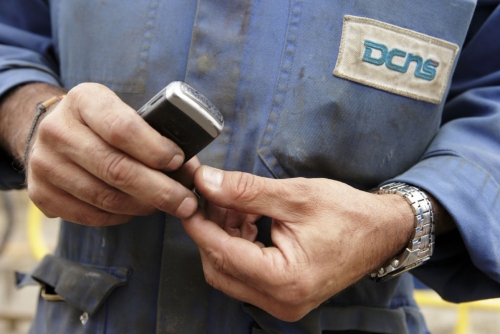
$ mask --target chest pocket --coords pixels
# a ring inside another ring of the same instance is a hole
[[[408,169],[420,159],[440,126],[441,116],[444,102],[435,104],[392,93],[332,75],[338,57],[345,15],[366,16],[370,12],[371,18],[441,38],[460,45],[467,29],[467,21],[459,27],[457,22],[472,14],[473,6],[463,6],[456,9],[452,16],[439,21],[440,27],[429,21],[436,19],[428,16],[427,3],[416,6],[410,2],[395,10],[398,15],[393,15],[392,2],[385,1],[376,6],[371,3],[357,2],[355,8],[346,4],[336,7],[327,2],[311,5],[297,1],[298,5],[291,14],[282,57],[281,67],[264,133],[257,152],[275,177],[282,178],[303,176],[333,178],[361,188],[371,187]]]
[[[131,1],[112,0],[106,1],[89,0],[87,1],[52,1],[51,6],[56,47],[60,58],[62,81],[66,87],[70,88],[81,82],[98,82],[104,84],[114,91],[125,93],[142,93],[145,89],[151,44],[154,37],[157,17],[158,0],[149,1],[149,6],[138,5]]]

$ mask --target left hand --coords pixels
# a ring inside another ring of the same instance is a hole
[[[239,300],[252,304],[285,321],[296,321],[334,295],[362,278],[407,246],[413,226],[413,214],[410,207],[403,198],[397,195],[377,195],[358,190],[342,183],[326,179],[305,179],[301,178],[280,180],[268,179],[241,172],[226,172],[203,166],[195,172],[195,187],[210,203],[206,212],[200,208],[194,216],[183,220],[183,227],[199,246],[206,280],[212,286]],[[274,247],[266,247],[255,241],[256,229],[254,223],[261,214],[272,218],[271,235]]]

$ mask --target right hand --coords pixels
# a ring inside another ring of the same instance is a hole
[[[138,215],[147,215],[159,210],[181,218],[186,218],[195,213],[197,206],[196,196],[188,188],[192,189],[194,172],[199,165],[197,158],[192,159],[175,172],[177,181],[160,172],[177,170],[185,158],[179,147],[153,129],[131,108],[106,87],[95,83],[85,83],[77,86],[41,121],[32,140],[30,152],[26,161],[27,187],[29,196],[36,206],[48,217],[59,217],[72,222],[94,226],[105,226],[123,223]]]

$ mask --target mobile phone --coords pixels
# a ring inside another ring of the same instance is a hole
[[[184,152],[186,162],[198,153],[210,143],[221,133],[224,123],[223,116],[219,111],[209,100],[196,90],[185,83],[177,81],[169,84],[158,93],[136,112],[151,126],[161,134],[176,143]]]

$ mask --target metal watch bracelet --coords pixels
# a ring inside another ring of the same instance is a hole
[[[384,281],[418,266],[429,260],[433,252],[434,244],[434,214],[432,204],[426,194],[417,188],[404,183],[396,182],[387,184],[372,192],[379,194],[397,194],[405,198],[412,208],[414,215],[414,230],[410,242],[404,251],[397,256],[386,263],[376,272],[371,273],[369,277],[375,281]]]

